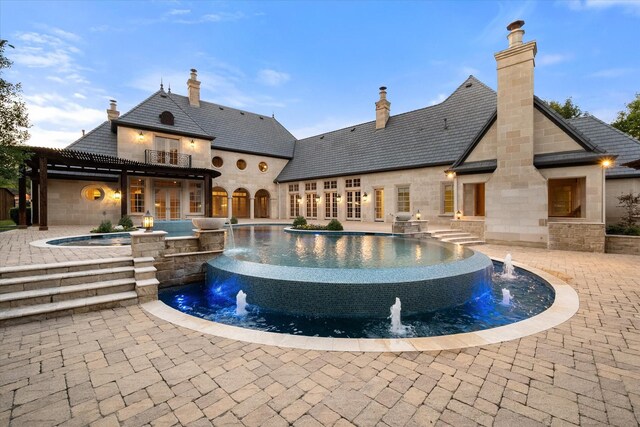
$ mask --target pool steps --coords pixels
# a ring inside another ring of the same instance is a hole
[[[480,245],[485,244],[485,241],[476,236],[464,231],[452,229],[447,229],[445,230],[440,230],[424,233],[431,237],[443,242],[454,243],[462,245]]]
[[[154,259],[150,257],[141,258],[119,257],[118,258],[102,259],[0,268],[0,323],[19,323],[20,321],[52,317],[64,314],[89,311],[135,304],[157,298],[157,287],[159,283],[156,277],[156,269],[153,265]]]

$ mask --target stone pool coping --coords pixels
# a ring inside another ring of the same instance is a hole
[[[76,239],[86,237],[116,235],[130,233],[137,230],[132,231],[119,231],[111,233],[89,233],[77,235],[73,235],[57,237],[51,237],[44,239],[32,241],[28,243],[34,247],[45,248],[68,249],[83,249],[81,248],[101,249],[127,246],[131,245],[122,245],[116,246],[104,245],[96,245],[92,246],[82,245],[78,246],[68,245],[57,245],[49,244],[50,241],[69,239]]]
[[[218,323],[188,315],[172,308],[158,300],[145,303],[140,306],[148,313],[176,325],[202,333],[245,342],[291,348],[328,351],[385,352],[434,351],[464,348],[497,343],[515,339],[538,333],[559,325],[571,318],[579,308],[579,296],[572,287],[558,278],[541,270],[519,263],[513,262],[515,266],[539,276],[555,290],[555,298],[553,304],[545,311],[528,319],[507,325],[479,331],[435,337],[380,339],[361,338],[357,339],[341,338],[313,337],[258,331]],[[503,259],[491,258],[502,263]]]

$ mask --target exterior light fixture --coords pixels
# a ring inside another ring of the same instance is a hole
[[[454,172],[450,170],[446,171],[445,170],[445,175],[446,173],[447,178],[452,179],[455,177],[455,172]]]
[[[342,200],[342,195],[340,194],[339,193],[336,197],[336,200],[339,204]]]
[[[137,138],[138,142],[142,142],[144,139],[144,134],[141,130],[137,136]]]
[[[152,215],[150,213],[148,209],[147,211],[143,217],[143,221],[142,224],[144,229],[145,227],[145,232],[149,232],[152,230],[154,223],[154,219]]]
[[[456,219],[459,220],[462,218],[462,213],[459,209],[455,214]]]
[[[610,159],[603,159],[601,163],[601,166],[604,168],[608,168],[612,166],[613,164],[612,160]]]
[[[121,192],[120,190],[116,190],[113,195],[113,198],[116,200],[121,200]]]
[[[363,201],[366,202],[368,201],[368,193],[366,192],[364,192],[363,197]]]
[[[195,142],[194,139],[191,139],[190,143],[192,150],[195,146]]]
[[[318,195],[316,195],[315,199],[316,203],[320,203],[321,201],[321,197]]]
[[[295,196],[297,197],[296,198],[298,203],[302,203],[302,198],[299,194]]]
[[[420,210],[417,210],[416,215],[416,220],[419,220],[417,221],[421,220],[421,215]]]

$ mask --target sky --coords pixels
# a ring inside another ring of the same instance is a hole
[[[186,96],[190,68],[197,68],[203,100],[275,117],[297,138],[303,138],[375,119],[375,104],[380,86],[387,86],[392,115],[440,103],[471,75],[496,89],[495,53],[507,48],[507,25],[518,18],[526,21],[524,41],[537,40],[535,92],[542,99],[563,101],[570,96],[581,109],[610,123],[640,91],[640,57],[637,44],[640,21],[640,0],[510,1],[213,1],[18,1],[0,0],[0,36],[16,48],[4,51],[14,65],[1,76],[14,83],[20,82],[32,125],[30,145],[63,148],[104,121],[110,98],[118,101],[118,110],[123,114],[159,89],[161,81],[175,93]]]

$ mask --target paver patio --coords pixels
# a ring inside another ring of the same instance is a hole
[[[308,351],[265,346],[204,335],[159,320],[136,306],[75,315],[0,328],[0,425],[246,425],[346,426],[351,425],[500,425],[521,427],[531,425],[638,425],[640,414],[640,256],[580,253],[490,245],[475,248],[495,258],[511,252],[515,260],[555,274],[576,288],[581,300],[579,312],[569,321],[543,333],[499,344],[452,351],[400,353],[359,353]],[[14,231],[0,234],[0,266],[29,262],[35,263],[77,259],[92,251],[66,250],[64,256],[54,250],[25,247],[26,242],[53,232]]]

